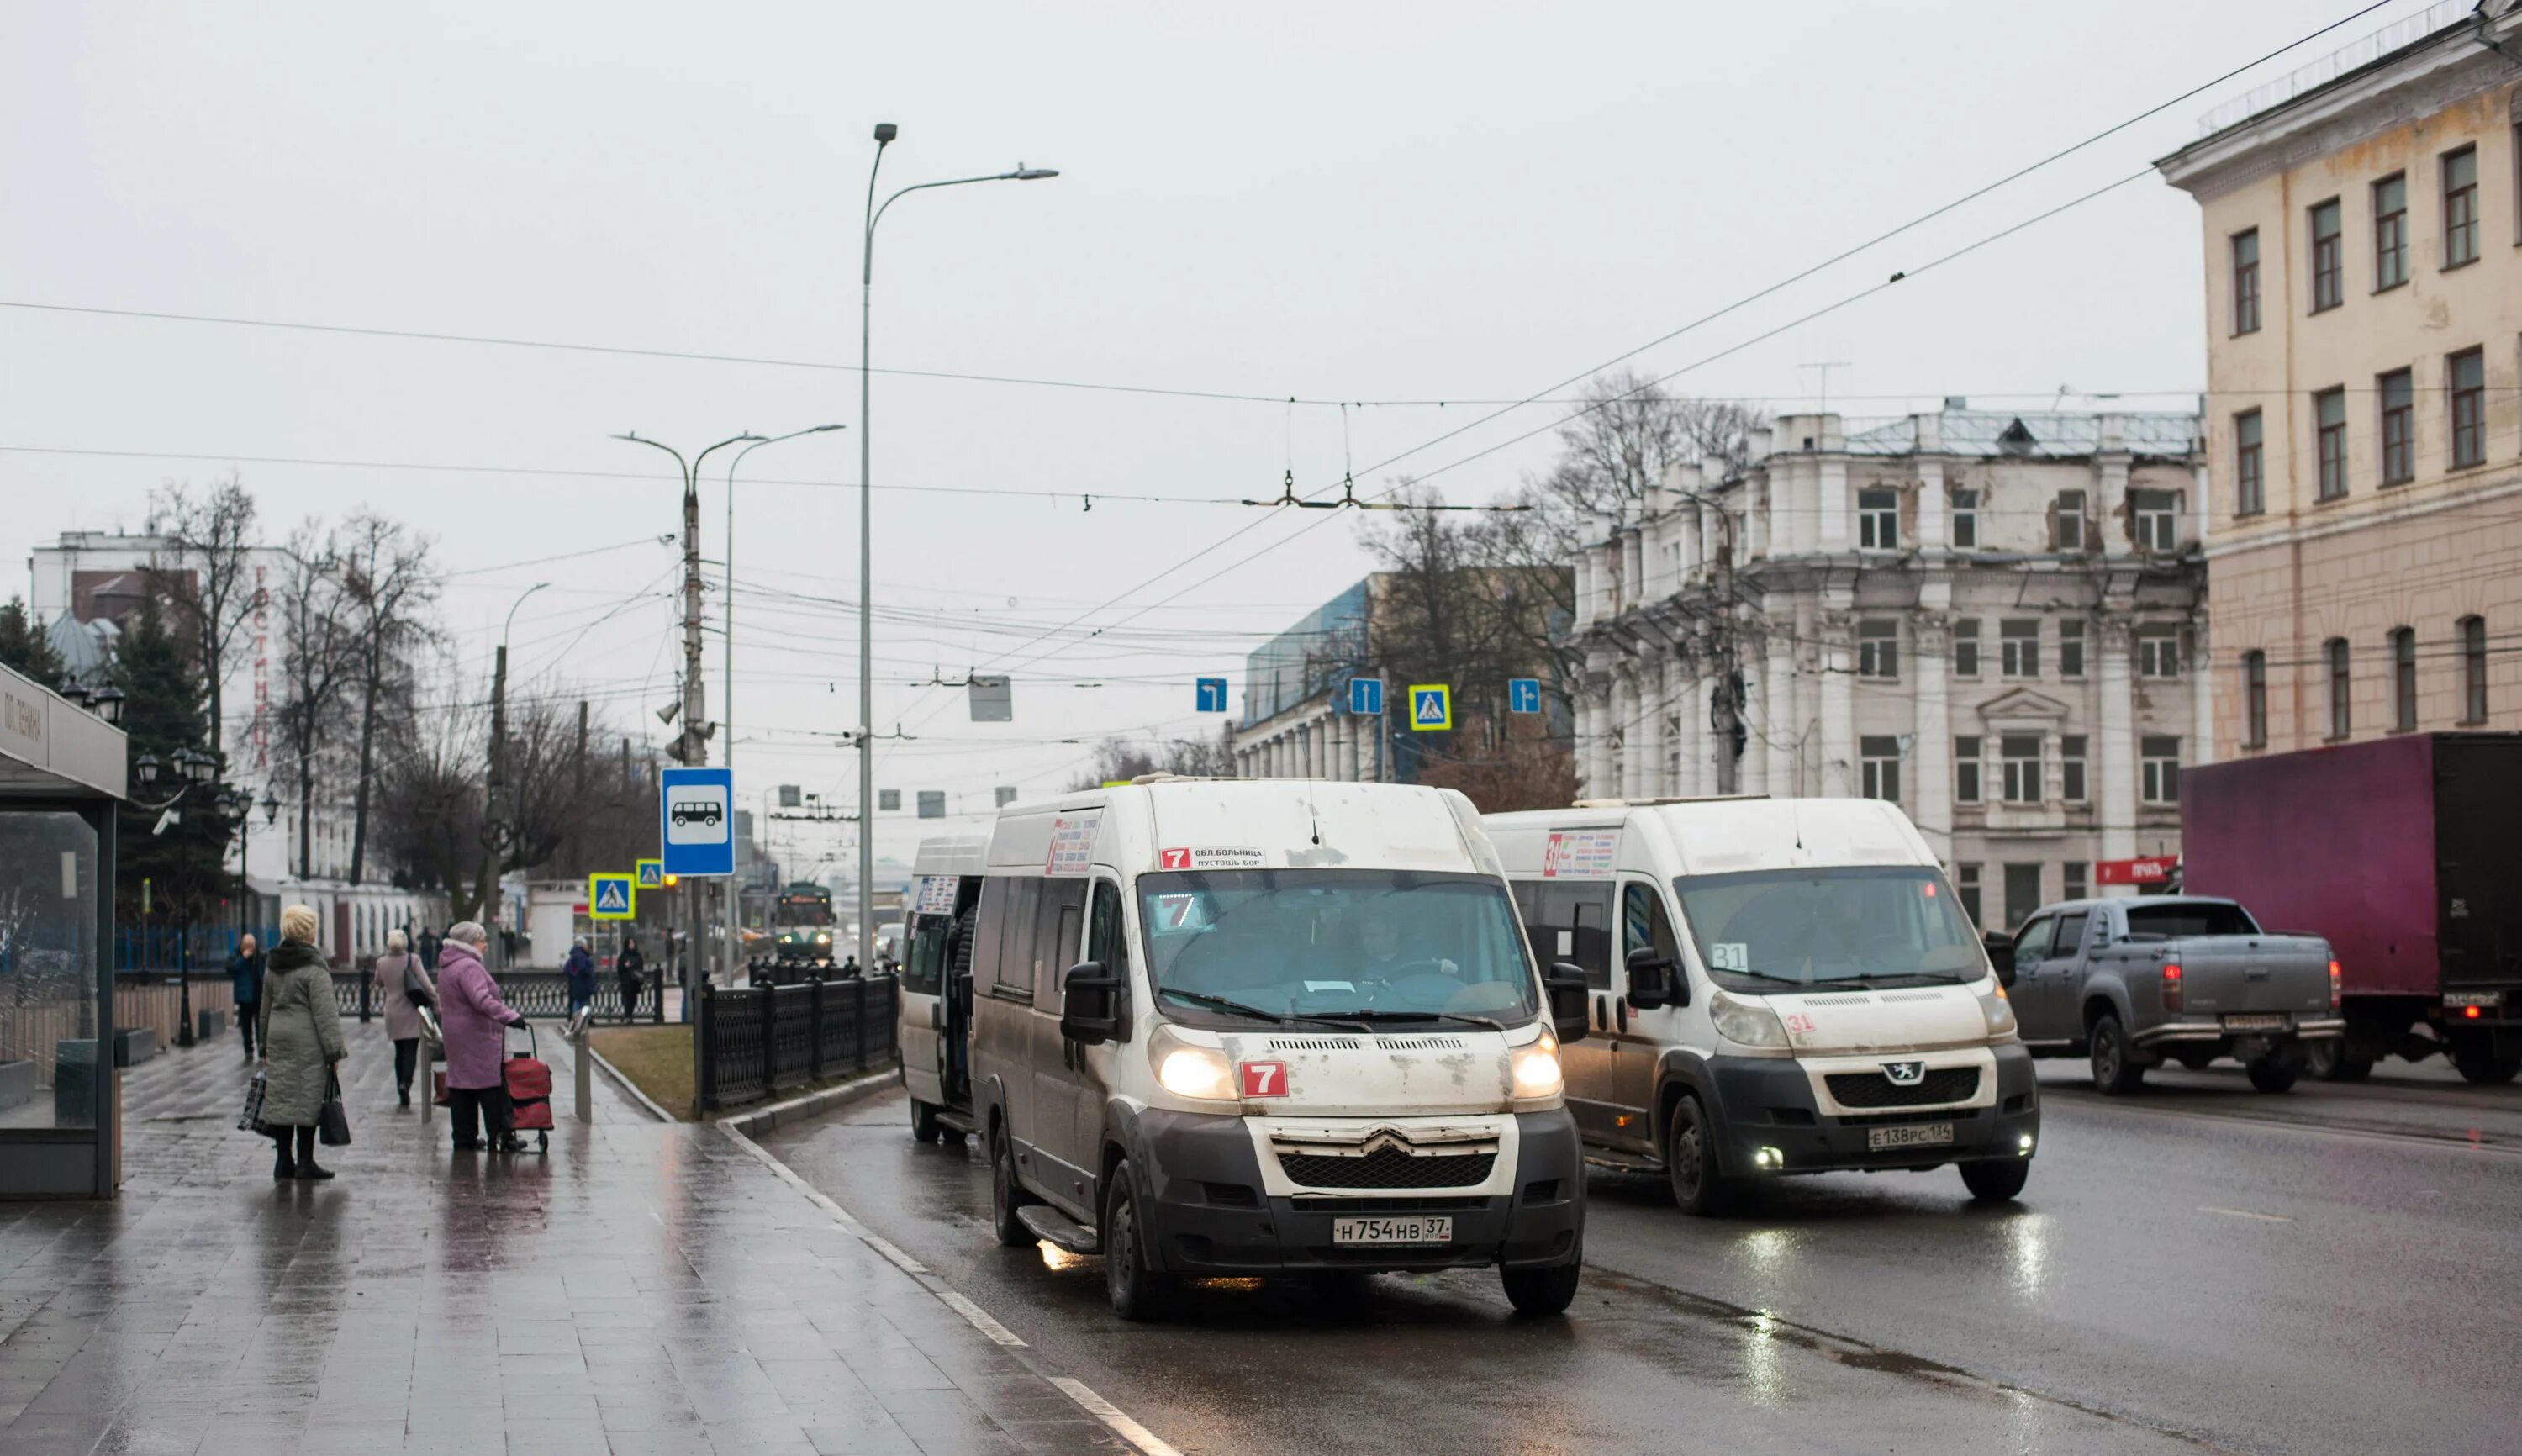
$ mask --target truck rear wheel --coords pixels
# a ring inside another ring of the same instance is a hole
[[[1724,1175],[1712,1129],[1695,1095],[1683,1094],[1672,1110],[1665,1151],[1668,1175],[1676,1203],[1683,1212],[1696,1216],[1709,1216],[1725,1212],[1734,1200],[1735,1185]]]
[[[2345,1038],[2332,1037],[2308,1043],[2306,1053],[2306,1069],[2317,1080],[2337,1082],[2358,1082],[2368,1077],[2375,1062],[2370,1058],[2347,1056]]]
[[[2093,1027],[2090,1036],[2090,1065],[2095,1088],[2106,1095],[2125,1095],[2137,1091],[2142,1083],[2145,1068],[2133,1059],[2132,1049],[2115,1012],[2103,1011]]]
[[[1501,1276],[1506,1295],[1518,1314],[1534,1317],[1556,1316],[1564,1313],[1572,1302],[1578,1288],[1582,1267],[1580,1253],[1563,1265],[1501,1269]]]
[[[2499,1055],[2491,1039],[2481,1037],[2456,1040],[2449,1053],[2454,1066],[2465,1080],[2474,1084],[2495,1085],[2511,1082],[2522,1069],[2522,1055]]]
[[[2300,1075],[2302,1064],[2298,1058],[2280,1054],[2247,1063],[2245,1069],[2254,1087],[2262,1093],[2278,1094],[2290,1091]]]
[[[1963,1163],[1958,1166],[1961,1177],[1974,1201],[1984,1203],[2008,1201],[2018,1198],[2028,1181],[2030,1158],[2017,1158],[2009,1160],[1986,1160]]]

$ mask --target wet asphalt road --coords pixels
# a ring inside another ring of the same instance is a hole
[[[2157,1074],[2135,1100],[2101,1100],[2068,1062],[2043,1063],[2044,1144],[2019,1207],[1972,1209],[1953,1172],[1786,1180],[1741,1217],[1705,1222],[1677,1214],[1657,1179],[1597,1172],[1591,1183],[1587,1282],[1565,1321],[1515,1319],[1491,1274],[1376,1278],[1350,1297],[1263,1284],[1207,1287],[1170,1326],[1127,1326],[1107,1310],[1098,1261],[996,1246],[988,1235],[986,1171],[977,1150],[917,1147],[897,1093],[765,1139],[792,1167],[1184,1452],[1668,1451],[2508,1453],[2522,1448],[2517,1232],[2522,1232],[2522,1088],[2471,1089],[2436,1069],[2390,1064],[2369,1083],[2261,1096],[2233,1069]]]

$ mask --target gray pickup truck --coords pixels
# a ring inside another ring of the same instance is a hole
[[[2204,897],[2159,896],[2078,901],[2042,908],[2014,936],[1990,935],[1988,946],[2018,1019],[2021,1038],[2034,1057],[2089,1056],[2095,1087],[2108,1095],[2136,1091],[2147,1068],[2170,1058],[2195,1070],[2221,1056],[2240,1059],[2258,1090],[2273,1093],[2289,1090],[2305,1065],[2306,1044],[2343,1035],[2337,973],[2328,944],[2320,937],[2265,933],[2236,902]]]

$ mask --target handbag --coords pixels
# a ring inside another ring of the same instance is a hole
[[[435,1009],[435,1000],[427,987],[419,967],[417,957],[407,961],[403,976],[403,995],[412,1006]]]
[[[242,1113],[236,1125],[239,1130],[260,1135],[266,1132],[263,1117],[266,1090],[266,1074],[258,1069],[249,1084]]]
[[[326,1147],[343,1147],[350,1145],[351,1139],[337,1074],[328,1074],[327,1094],[319,1113],[319,1142]]]

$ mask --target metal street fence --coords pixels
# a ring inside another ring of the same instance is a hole
[[[635,1002],[626,1009],[618,975],[610,970],[598,971],[592,1004],[596,1021],[620,1024],[663,1024],[665,979],[662,965],[648,967]],[[495,976],[502,1001],[528,1017],[561,1019],[570,1013],[564,972],[509,970]],[[364,1021],[383,1015],[383,1004],[368,970],[332,972],[336,1006],[341,1014]]]
[[[700,988],[695,1065],[695,1097],[702,1112],[766,1098],[780,1090],[889,1060],[896,1055],[897,980],[890,975],[809,981],[801,985],[726,989],[705,984]]]

